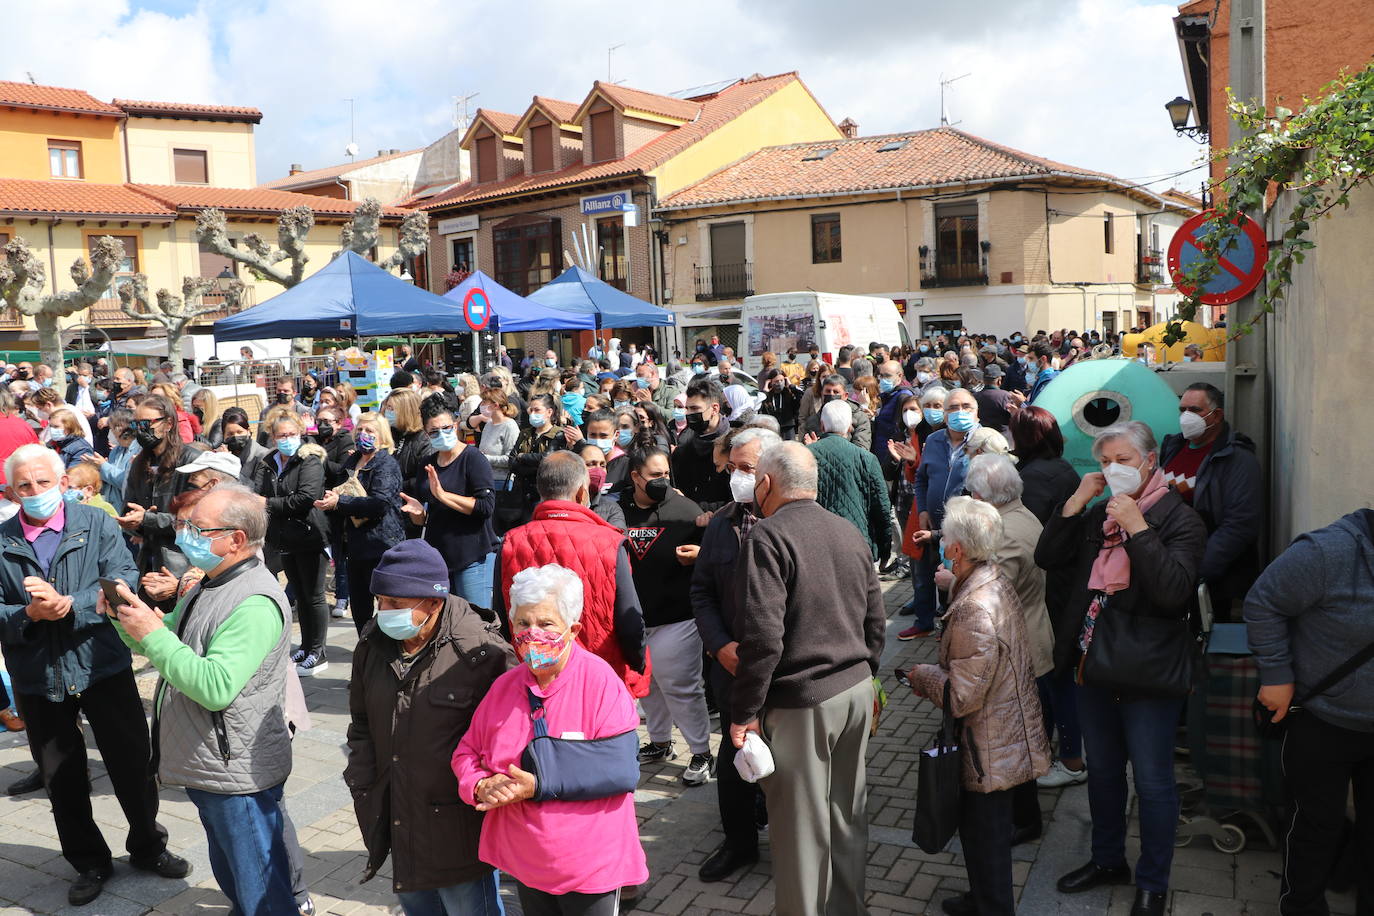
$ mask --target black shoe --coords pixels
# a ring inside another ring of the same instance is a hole
[[[1026,826],[1015,828],[1012,841],[1013,847],[1037,840],[1042,836],[1042,828]]]
[[[671,742],[664,744],[650,742],[641,746],[638,752],[638,762],[642,764],[666,760],[670,760],[675,756]]]
[[[723,844],[711,854],[699,868],[699,880],[706,883],[716,882],[724,879],[740,868],[758,862],[758,849],[745,851],[734,849],[728,844]]]
[[[12,783],[7,787],[6,791],[9,796],[20,796],[44,789],[41,773],[36,770],[28,775]]]
[[[1132,872],[1129,866],[1125,864],[1108,868],[1102,867],[1093,862],[1089,863],[1061,877],[1056,884],[1057,890],[1061,893],[1069,894],[1082,892],[1101,886],[1130,884],[1132,880]]]
[[[188,861],[168,851],[164,850],[158,858],[150,863],[142,863],[130,860],[131,866],[138,870],[151,872],[168,879],[176,879],[183,878],[190,874],[192,867]]]
[[[110,879],[112,875],[112,866],[107,866],[102,868],[92,869],[81,872],[71,886],[68,893],[69,904],[73,906],[80,906],[90,903],[102,894],[104,882]]]
[[[970,893],[966,893],[959,896],[945,899],[940,903],[943,912],[952,916],[977,916],[978,911]]]
[[[1141,889],[1137,889],[1132,907],[1130,911],[1130,916],[1164,916],[1167,898],[1167,892],[1154,892]]]
[[[897,612],[898,616],[914,616],[917,612],[914,603],[909,602],[899,608]]]

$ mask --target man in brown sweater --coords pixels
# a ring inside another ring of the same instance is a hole
[[[768,803],[778,913],[842,916],[863,913],[867,843],[865,754],[874,701],[871,679],[877,673],[884,642],[885,614],[880,585],[866,544],[850,523],[817,505],[817,467],[811,452],[801,443],[784,443],[763,455],[756,470],[754,505],[762,517],[742,544],[734,585],[739,599],[738,665],[731,703],[733,744],[741,748],[747,731],[757,731],[770,747],[776,771],[761,781]]]

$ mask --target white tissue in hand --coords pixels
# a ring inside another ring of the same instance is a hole
[[[740,775],[746,782],[753,783],[772,774],[775,768],[774,760],[770,750],[757,732],[746,733],[743,747],[736,753],[734,763]]]

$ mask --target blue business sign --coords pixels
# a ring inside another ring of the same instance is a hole
[[[590,196],[580,198],[580,212],[585,215],[620,213],[626,207],[632,205],[631,191],[622,191],[602,195]]]

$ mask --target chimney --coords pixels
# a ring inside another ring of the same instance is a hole
[[[380,157],[386,156],[388,153],[388,149],[379,149],[377,152],[377,156]]]
[[[295,175],[300,173],[304,171],[302,165],[298,163],[294,163],[290,165],[289,175]]]
[[[859,125],[850,118],[847,117],[837,125],[845,139],[855,139],[858,135]]]
[[[401,150],[397,148],[393,148],[389,150],[389,155],[395,155],[400,154]]]

